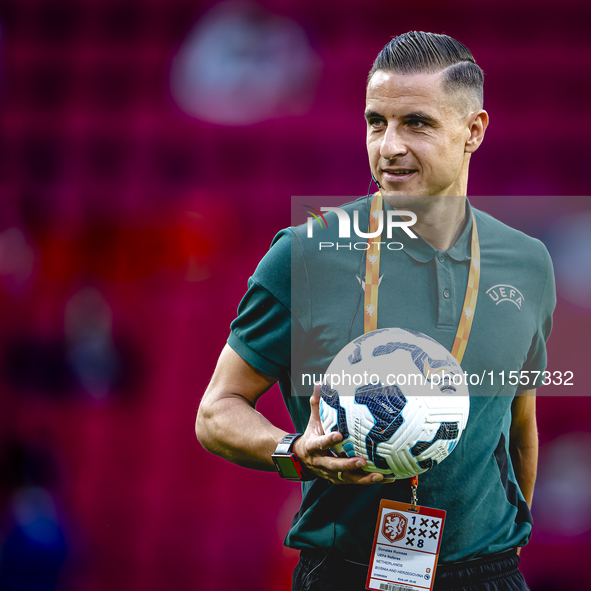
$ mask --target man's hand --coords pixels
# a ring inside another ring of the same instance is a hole
[[[393,482],[394,479],[386,479],[383,474],[367,472],[361,469],[367,464],[365,459],[357,457],[351,458],[341,458],[336,456],[330,451],[330,447],[342,440],[342,434],[337,432],[325,435],[319,414],[320,386],[316,386],[314,394],[310,399],[311,413],[309,421],[304,434],[294,442],[293,450],[309,474],[318,476],[336,484],[371,484],[383,482]]]
[[[241,466],[262,470],[276,471],[271,456],[286,432],[276,427],[254,409],[257,401],[277,380],[253,368],[226,344],[209,386],[201,402],[196,422],[196,434],[203,446],[213,453]],[[366,472],[360,469],[367,464],[362,458],[338,458],[328,449],[343,438],[339,432],[325,435],[319,415],[319,402],[320,386],[318,386],[310,400],[311,414],[305,433],[294,443],[293,449],[308,474],[317,476],[338,484],[345,483],[368,484],[393,481],[384,478],[382,474]]]
[[[509,450],[517,482],[529,507],[531,507],[537,471],[538,451],[538,436],[535,410],[536,406],[536,389],[519,391],[512,404],[512,418],[510,430]]]

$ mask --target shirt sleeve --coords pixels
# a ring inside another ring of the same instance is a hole
[[[277,379],[283,378],[289,370],[291,362],[291,331],[292,327],[291,300],[291,232],[285,229],[276,236],[269,251],[261,261],[248,283],[248,290],[239,304],[237,318],[231,323],[231,331],[228,341],[229,346],[245,360],[257,369]]]
[[[290,365],[290,313],[284,305],[280,302],[266,289],[251,278],[249,282],[249,288],[239,305],[237,318],[231,323],[231,331],[228,341],[229,346],[246,361],[259,370],[275,378],[279,379],[284,376]]]
[[[542,372],[546,370],[547,360],[546,343],[550,335],[552,327],[552,316],[556,303],[556,293],[554,273],[551,259],[549,253],[544,249],[547,260],[547,273],[541,301],[536,333],[535,332],[527,358],[522,370],[527,372],[532,381],[521,389],[533,389],[541,386],[544,379]],[[537,379],[533,379],[531,372],[539,372]]]

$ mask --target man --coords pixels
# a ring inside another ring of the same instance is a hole
[[[414,31],[393,39],[379,54],[369,75],[366,96],[367,144],[371,172],[379,186],[385,209],[411,210],[418,218],[412,229],[420,238],[413,240],[398,227],[390,240],[403,244],[403,250],[391,250],[386,239],[381,255],[378,327],[398,326],[423,332],[452,350],[471,265],[481,271],[480,287],[474,321],[461,367],[469,374],[493,376],[478,386],[471,386],[471,409],[467,427],[451,457],[420,477],[420,504],[447,511],[434,589],[528,589],[518,568],[517,548],[527,543],[531,532],[530,510],[537,464],[537,435],[535,417],[535,373],[546,369],[545,343],[551,329],[551,314],[555,304],[554,282],[550,257],[542,244],[472,208],[466,198],[469,161],[483,140],[489,119],[482,102],[483,74],[466,47],[447,36]],[[308,239],[304,226],[281,232],[254,274],[197,416],[196,436],[207,449],[237,464],[261,470],[276,470],[271,456],[276,450],[293,452],[308,479],[303,486],[304,498],[285,543],[303,551],[294,574],[294,589],[364,590],[380,499],[410,501],[409,480],[386,481],[382,474],[363,471],[364,459],[335,457],[330,448],[342,435],[323,432],[318,410],[319,398],[299,379],[303,373],[323,373],[334,356],[347,342],[363,333],[363,269],[365,253],[332,249],[319,252],[317,239]],[[286,434],[255,411],[256,400],[278,380],[298,434],[279,445]],[[360,220],[369,218],[369,205],[364,199],[342,206],[352,217],[356,209]],[[469,250],[476,224],[482,253],[479,261],[473,261]],[[328,218],[322,241],[336,242],[338,223]],[[511,371],[526,377],[518,384],[498,377]]]

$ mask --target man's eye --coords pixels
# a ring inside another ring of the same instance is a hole
[[[368,120],[368,122],[369,126],[374,127],[378,127],[384,125],[384,121],[382,119],[372,118]]]
[[[410,120],[408,123],[409,126],[417,128],[421,128],[427,126],[427,125],[424,121],[418,120]]]

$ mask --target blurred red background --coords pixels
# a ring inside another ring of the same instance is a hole
[[[0,587],[8,589],[112,590],[201,589],[209,591],[287,589],[297,555],[281,544],[300,499],[299,485],[280,481],[276,475],[245,470],[206,453],[195,440],[193,425],[197,404],[213,370],[247,280],[278,229],[289,225],[291,195],[363,195],[369,182],[363,114],[365,78],[376,54],[392,36],[413,29],[448,33],[469,46],[485,73],[485,105],[492,119],[484,144],[472,161],[469,189],[472,204],[547,243],[557,270],[559,300],[549,350],[549,370],[574,371],[574,387],[545,387],[538,402],[541,445],[540,474],[533,511],[536,524],[531,544],[522,552],[522,566],[533,591],[585,587],[586,556],[591,548],[591,439],[587,349],[591,319],[591,217],[588,161],[591,36],[587,33],[591,6],[582,0],[416,2],[263,0],[256,3],[167,0],[1,0],[0,13],[0,361]],[[260,402],[260,410],[285,429],[292,430],[276,388]]]

